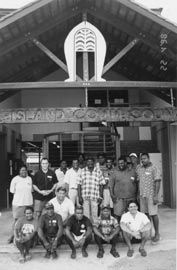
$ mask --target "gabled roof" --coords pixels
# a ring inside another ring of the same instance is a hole
[[[139,39],[138,44],[113,67],[115,71],[122,74],[131,80],[172,81],[176,81],[177,43],[177,25],[171,22],[152,11],[131,0],[109,0],[105,1],[101,0],[38,0],[1,18],[0,23],[0,82],[27,81],[36,81],[59,68],[44,53],[37,48],[28,40],[27,35],[29,32],[61,59],[65,62],[63,50],[64,39],[70,30],[82,20],[82,13],[86,10],[88,21],[95,25],[103,34],[107,43],[107,52],[106,63],[119,51],[135,38]],[[161,69],[161,61],[165,61],[168,67],[166,71]],[[162,44],[162,37],[166,37],[167,43]]]

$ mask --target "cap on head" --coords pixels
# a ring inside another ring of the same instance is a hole
[[[101,210],[107,209],[110,210],[110,208],[111,210],[110,205],[103,205],[101,208]]]
[[[47,204],[46,202],[45,209],[54,209],[54,207],[52,203],[48,202]]]
[[[138,158],[136,153],[132,153],[128,156],[130,157],[134,157]]]

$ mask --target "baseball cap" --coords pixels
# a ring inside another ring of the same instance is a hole
[[[132,157],[132,156],[137,158],[137,154],[136,153],[132,153],[128,156],[131,157]]]
[[[101,210],[107,209],[110,210],[110,205],[103,205],[101,208]]]
[[[46,202],[45,208],[48,209],[54,209],[54,207],[52,203],[48,202],[47,204]]]

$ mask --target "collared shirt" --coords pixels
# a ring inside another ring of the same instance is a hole
[[[65,173],[59,168],[55,170],[55,172],[58,182],[57,186],[63,186],[65,184],[64,179],[66,172]]]
[[[52,170],[48,169],[49,170],[45,173],[41,170],[38,171],[34,176],[33,181],[33,185],[35,185],[41,190],[51,190],[56,182],[57,184],[57,179],[55,174]],[[34,191],[34,198],[37,200],[42,200],[40,201],[49,200],[53,197],[53,193],[48,194],[50,195],[44,196],[43,195],[38,193],[39,192]]]
[[[10,192],[14,194],[12,204],[16,206],[26,206],[31,205],[33,204],[32,187],[32,181],[31,177],[28,176],[24,178],[20,176],[15,176],[12,180],[10,186]]]
[[[46,214],[42,215],[39,221],[39,226],[42,230],[45,236],[52,237],[56,237],[57,233],[59,229],[59,227],[63,227],[62,219],[60,215],[56,213],[55,213],[51,216],[50,216]]]
[[[101,171],[97,168],[95,167],[93,170],[93,171],[88,170],[88,167],[86,167],[82,169],[77,182],[80,186],[81,184],[82,195],[83,199],[89,199],[96,200],[100,197],[99,190],[100,185],[104,185],[105,184],[105,180],[103,176]]]
[[[157,167],[150,163],[149,166],[145,167],[143,165],[138,167],[137,170],[137,172],[139,183],[140,196],[145,197],[150,197],[152,198],[154,194],[154,183],[155,181],[161,179],[160,172]]]
[[[79,176],[80,172],[81,174],[81,171],[80,167],[77,171],[72,168],[70,169],[66,172],[66,173],[64,177],[64,183],[67,183],[69,185],[69,189],[77,189],[77,180]]]
[[[79,236],[85,234],[88,228],[88,227],[92,228],[92,225],[89,219],[85,216],[80,220],[77,219],[75,215],[75,214],[71,216],[67,222],[66,226],[70,228],[70,230],[74,235]]]
[[[134,218],[133,215],[129,212],[126,213],[122,215],[120,222],[125,223],[130,230],[135,232],[141,230],[139,229],[143,227],[147,224],[151,222],[150,221],[145,214],[138,211],[137,212],[135,216]]]
[[[117,219],[111,216],[107,219],[102,218],[102,216],[101,216],[96,220],[95,221],[93,226],[97,227],[103,235],[110,235],[114,229],[116,229],[119,225]]]
[[[133,169],[131,170],[127,168],[128,169],[122,170],[115,169],[110,178],[110,189],[111,189],[113,194],[116,198],[123,199],[133,198],[136,197],[137,188],[136,181],[136,177],[135,170]]]
[[[54,205],[54,212],[60,215],[61,215],[63,222],[69,217],[74,214],[74,205],[72,201],[66,197],[65,197],[64,201],[60,204],[57,199],[57,197],[54,198],[49,201]]]

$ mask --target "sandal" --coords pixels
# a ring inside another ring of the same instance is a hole
[[[97,255],[98,258],[103,258],[104,252],[104,250],[100,249],[99,248]]]
[[[134,250],[133,249],[129,249],[127,252],[127,256],[130,257],[132,257],[134,252]]]
[[[119,254],[116,250],[117,249],[111,249],[110,252],[113,256],[114,257],[116,258],[121,256]]]
[[[147,253],[144,248],[139,248],[139,253],[140,251],[141,256],[146,257],[147,255]]]

